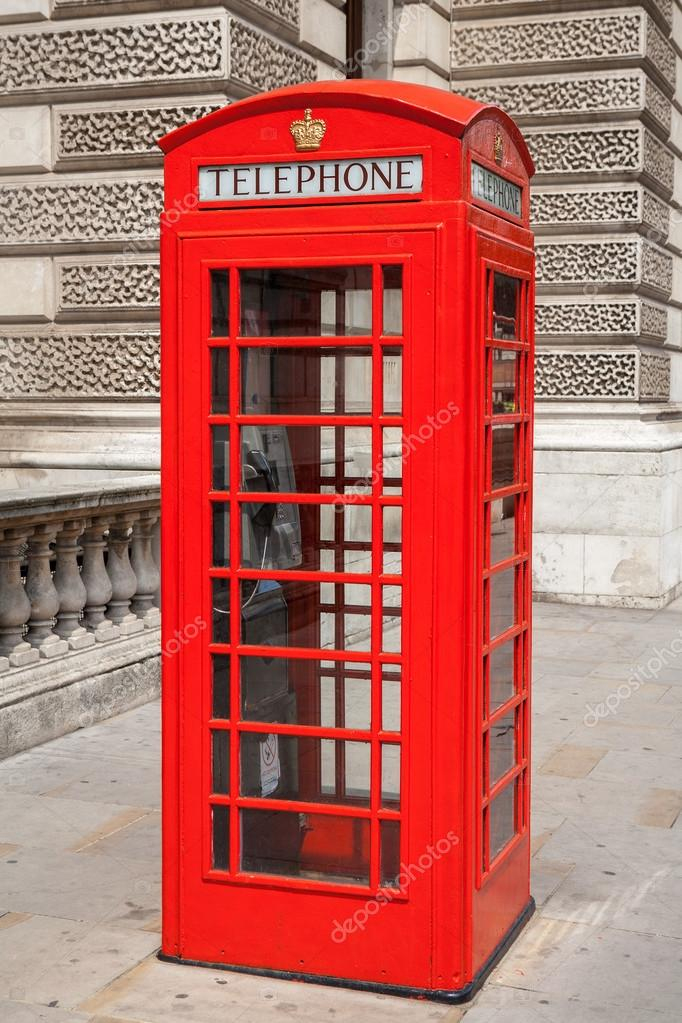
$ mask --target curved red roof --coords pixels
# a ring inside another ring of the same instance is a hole
[[[294,101],[314,106],[321,103],[328,107],[353,107],[369,110],[389,112],[397,116],[427,124],[455,137],[461,137],[465,130],[478,119],[492,114],[503,123],[519,150],[529,175],[533,174],[534,166],[523,137],[515,122],[500,108],[478,102],[458,94],[428,86],[385,80],[362,79],[358,80],[324,81],[288,87],[240,100],[171,132],[160,139],[158,144],[165,154],[207,132],[266,110],[290,109]]]

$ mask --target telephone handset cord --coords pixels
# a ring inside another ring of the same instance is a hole
[[[265,537],[265,539],[261,564],[259,570],[263,571],[267,555],[268,543],[271,531],[269,529]],[[252,593],[245,603],[241,605],[241,611],[248,607],[254,598],[258,590],[258,584],[256,580],[256,585]],[[214,606],[213,611],[218,614],[229,615],[231,611],[220,609]]]

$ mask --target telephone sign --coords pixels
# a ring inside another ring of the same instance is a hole
[[[377,196],[420,193],[422,186],[422,157],[418,154],[410,157],[384,157],[337,160],[300,161],[283,163],[239,164],[231,166],[203,166],[199,168],[199,196],[202,201],[213,202],[221,200],[286,200],[292,198],[366,195]]]
[[[451,1002],[470,998],[533,910],[529,889],[530,557],[533,321],[533,240],[529,228],[530,157],[517,127],[503,111],[436,89],[390,82],[351,81],[308,84],[236,102],[164,137],[167,212],[162,221],[163,625],[167,639],[198,619],[207,626],[163,664],[163,959]]]

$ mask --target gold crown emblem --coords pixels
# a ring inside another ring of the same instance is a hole
[[[303,119],[295,120],[290,124],[290,129],[297,151],[313,151],[319,149],[323,138],[326,132],[326,122],[322,119],[313,119],[310,107],[304,110]]]
[[[503,162],[503,140],[501,132],[498,129],[495,134],[494,143],[494,156],[495,162],[499,165]]]

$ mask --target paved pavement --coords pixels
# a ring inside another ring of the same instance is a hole
[[[540,605],[536,608],[534,727],[535,768],[533,886],[539,912],[467,1010],[164,964],[153,956],[159,943],[158,705],[151,704],[0,763],[0,1022],[5,1023],[166,1023],[171,1019],[197,1023],[249,1023],[290,1020],[344,1023],[453,1023],[465,1014],[467,1023],[598,1023],[627,1018],[635,1023],[680,1023],[682,988],[682,600],[660,612]]]

